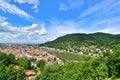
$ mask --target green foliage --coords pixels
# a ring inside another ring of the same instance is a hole
[[[120,78],[120,52],[116,51],[118,52],[116,52],[112,55],[109,56],[108,61],[108,65],[107,63],[109,70],[108,68],[109,76],[110,77],[115,77]]]
[[[36,80],[106,80],[109,78],[115,80],[117,77],[119,80],[120,76],[120,35],[116,35],[101,33],[95,33],[93,34],[70,34],[59,38],[54,41],[43,44],[41,45],[45,46],[62,49],[68,50],[68,52],[54,51],[48,52],[50,53],[60,58],[60,59],[64,59],[66,61],[65,65],[60,65],[56,64],[52,65],[46,65],[45,67],[45,61],[43,60],[38,61],[37,67],[33,67],[34,72],[35,71],[38,71],[39,69],[43,72],[42,73],[40,76],[36,77]],[[31,69],[31,65],[30,62],[35,61],[37,60],[33,59],[29,59],[25,57],[21,58],[20,58],[17,60],[16,60],[14,55],[11,54],[7,55],[5,53],[1,53],[0,51],[0,80],[24,80],[25,78],[25,70]],[[103,47],[111,48],[112,48],[113,52],[111,55],[109,50],[106,50],[103,54],[103,56],[98,56],[94,57],[89,55],[89,51],[85,53],[80,55],[81,54],[74,53],[73,54],[72,49],[80,51],[79,47],[80,48],[82,46],[89,46],[93,45],[97,46],[97,49],[102,46],[103,48],[102,50],[104,51],[106,49]],[[16,64],[21,67],[19,68],[21,69],[15,70],[13,68]],[[70,50],[71,52],[69,52]]]
[[[25,72],[23,68],[20,68],[17,72],[16,76],[16,80],[24,80],[25,74]]]
[[[16,57],[12,54],[7,55],[4,53],[0,53],[0,63],[1,61],[4,65],[8,66],[10,64],[14,64],[15,58]]]
[[[77,54],[76,54],[68,52],[61,52],[54,51],[50,52],[50,53],[62,59],[70,61],[81,61],[86,60],[84,59],[88,57],[83,55]]]
[[[59,75],[61,68],[60,70],[60,66],[58,65],[53,65],[49,66],[46,66],[42,74],[42,75],[37,77],[36,80],[57,80],[60,79],[58,80],[62,79],[60,77],[62,73],[60,74]]]
[[[6,67],[5,72],[6,70],[6,74],[7,80],[15,80],[16,78],[16,71],[13,70],[13,66],[15,65],[8,65],[10,66]]]
[[[74,48],[75,49],[76,48],[85,45],[83,46],[94,45],[100,46],[113,47],[111,45],[115,44],[114,45],[120,44],[120,35],[115,35],[104,33],[95,33],[93,34],[70,34],[60,37],[53,41],[42,44],[41,45],[41,46],[45,46],[55,48],[69,50],[67,49]]]
[[[10,62],[10,64],[14,64],[15,62],[15,56],[13,54],[9,54],[7,55]]]
[[[118,51],[117,50],[114,54],[110,54],[106,56],[100,57],[94,57],[92,58],[88,61],[83,61],[73,62],[69,62],[66,64],[62,66],[58,65],[46,66],[43,71],[41,75],[36,78],[36,80],[104,80],[110,78],[113,80],[117,78],[120,78],[120,52]]]
[[[4,60],[7,56],[5,53],[0,52],[0,61]]]
[[[25,76],[24,78],[25,73],[23,68],[17,69],[19,70],[14,70],[14,66],[16,65],[15,61],[16,63],[15,56],[12,54],[10,54],[6,55],[5,53],[1,53],[0,51],[0,80],[24,80]],[[20,62],[23,62],[22,65],[23,63],[24,65],[24,61],[21,61],[26,59],[27,58],[23,59],[24,58],[20,59]],[[26,61],[25,62],[27,65],[28,65]],[[24,67],[26,68],[26,66],[21,66]]]
[[[0,64],[0,80],[24,80],[25,77],[24,76],[25,74],[24,69],[20,68],[21,69],[15,70],[12,68],[15,66],[10,64],[8,67],[5,67],[5,65],[1,63]]]
[[[26,69],[30,69],[31,65],[31,63],[29,59],[25,57],[22,57],[18,59],[18,65]]]
[[[5,65],[2,63],[0,63],[0,80],[6,80],[7,79],[5,69]]]
[[[38,80],[100,80],[100,79],[102,80],[106,78],[107,78],[107,74],[106,70],[105,72],[106,68],[105,66],[101,64],[102,65],[96,65],[96,67],[92,66],[91,62],[71,62],[69,63],[68,63],[63,66],[55,65],[51,66],[47,66],[44,70],[42,74],[43,75],[41,75],[35,79]]]
[[[37,64],[37,65],[40,69],[42,71],[46,63],[45,60],[39,60]]]

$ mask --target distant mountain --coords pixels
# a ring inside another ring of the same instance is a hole
[[[41,44],[41,46],[45,46],[55,48],[62,49],[66,49],[66,50],[70,48],[76,48],[82,46],[88,46],[95,45],[100,46],[111,47],[115,45],[120,45],[120,34],[116,35],[105,33],[97,32],[99,33],[88,34],[80,33],[72,34],[68,34],[64,36],[60,37],[53,41],[47,42],[43,44]]]

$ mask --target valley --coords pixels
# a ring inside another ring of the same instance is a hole
[[[115,35],[103,33],[96,33],[92,34],[69,34],[56,39],[56,40],[42,44],[0,44],[0,61],[1,69],[4,68],[1,71],[2,74],[4,69],[7,72],[7,68],[14,71],[16,73],[12,73],[16,75],[18,74],[23,76],[19,79],[22,80],[24,79],[27,80],[57,80],[61,79],[66,80],[109,80],[107,79],[113,80],[120,77],[119,76],[120,70],[119,71],[120,55],[120,49],[119,51],[120,45],[119,41],[120,39],[120,35]],[[12,75],[8,75],[8,71],[6,74],[9,77],[13,76],[12,77],[17,79],[18,78]],[[22,69],[23,73],[19,73]],[[11,70],[10,73],[12,72]],[[5,75],[1,76],[2,77]]]

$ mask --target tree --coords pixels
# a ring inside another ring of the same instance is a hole
[[[24,57],[20,58],[18,60],[18,65],[25,68],[26,69],[30,69],[31,65],[30,60],[28,58]]]
[[[24,80],[25,76],[25,72],[23,68],[19,68],[21,69],[18,69],[17,73],[16,80]]]
[[[12,54],[8,54],[9,64],[14,64],[15,62],[15,56]]]
[[[63,74],[59,72],[61,71],[61,70],[59,65],[55,64],[56,65],[46,66],[45,68],[40,76],[36,77],[36,80],[59,80],[57,79],[61,80],[61,77],[59,77]]]
[[[7,75],[6,74],[7,80],[16,80],[16,71],[13,70],[14,65],[12,64],[11,63],[8,67],[7,66],[5,70]]]
[[[108,65],[107,63],[108,69],[108,74],[109,72],[108,76],[111,77],[115,77],[113,78],[118,77],[116,78],[120,77],[120,51],[118,50],[116,50],[113,54],[109,56],[108,61]]]
[[[9,63],[8,56],[4,53],[0,53],[0,60],[4,65],[8,65]]]
[[[46,63],[45,60],[39,60],[37,63],[37,65],[40,69],[42,71]]]
[[[7,80],[5,69],[5,65],[4,64],[0,62],[0,80]]]
[[[4,53],[0,52],[0,61],[1,61],[6,58],[7,55]]]

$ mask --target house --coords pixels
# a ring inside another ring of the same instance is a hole
[[[37,67],[37,62],[31,62],[31,66]]]
[[[25,72],[25,74],[26,77],[35,76],[36,74],[36,73],[32,71],[29,71]]]
[[[36,74],[36,76],[39,76],[41,73],[41,71],[38,71]]]
[[[59,65],[64,65],[64,63],[61,59],[57,58],[57,61]]]
[[[19,70],[17,69],[21,68],[17,65],[13,67],[15,70]]]

